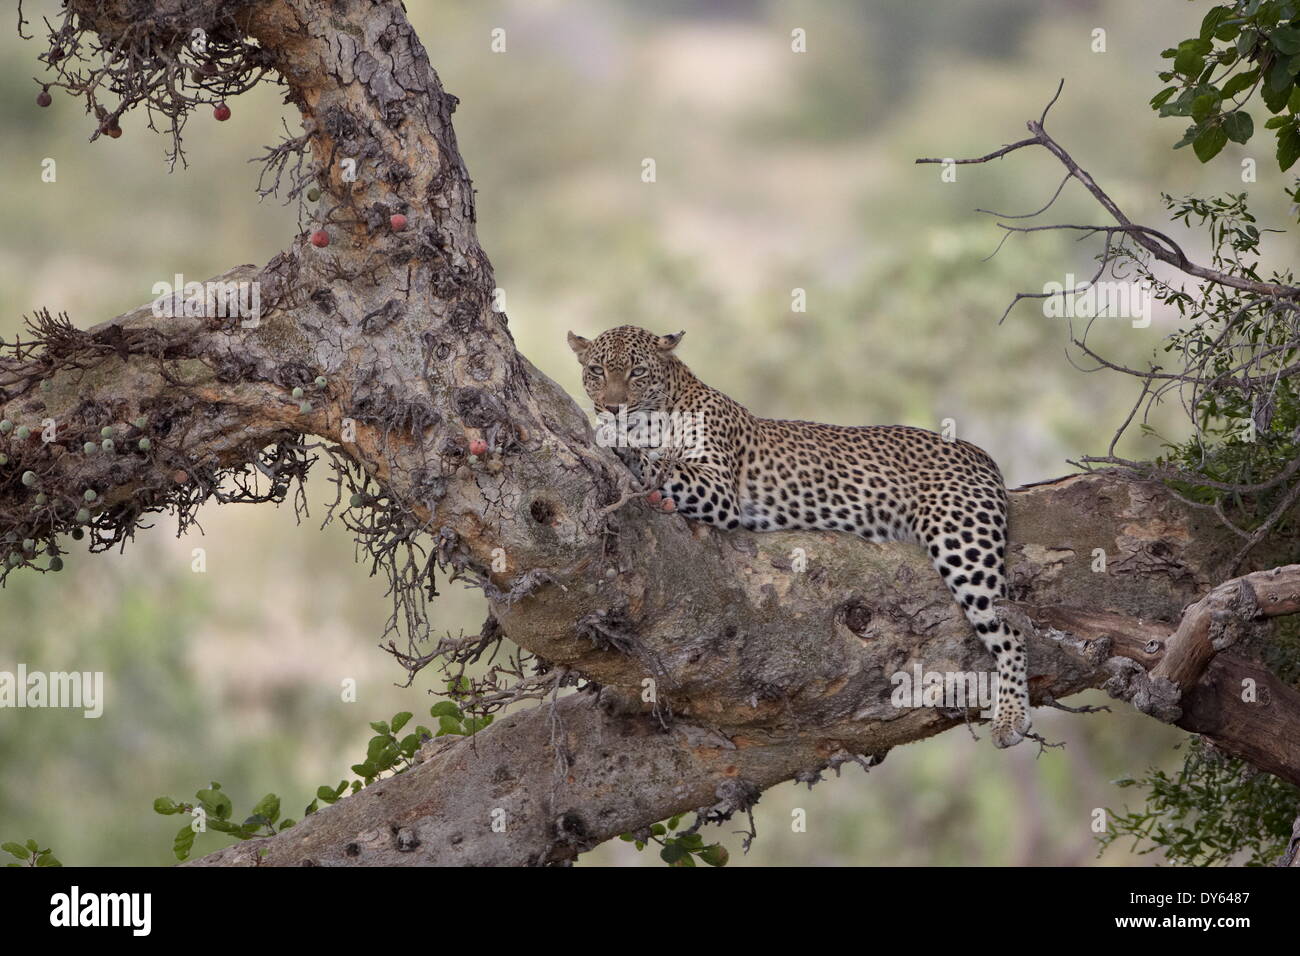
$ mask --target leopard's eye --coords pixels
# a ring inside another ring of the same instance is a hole
[[[596,376],[603,376],[604,370],[602,366],[594,364],[589,366],[587,371]]]
[[[644,366],[637,366],[631,370],[630,377],[638,377],[646,374],[647,370]]]

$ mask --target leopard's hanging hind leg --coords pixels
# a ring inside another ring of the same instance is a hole
[[[994,744],[1004,748],[1020,742],[1030,729],[1027,656],[1022,630],[1000,619],[993,602],[1007,595],[1007,582],[1005,570],[1007,503],[1004,487],[991,485],[969,489],[969,500],[923,518],[916,532],[918,539],[925,545],[938,572],[952,592],[980,639],[995,659],[998,684],[992,727]]]

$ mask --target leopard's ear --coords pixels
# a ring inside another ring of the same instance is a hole
[[[570,330],[567,334],[567,340],[570,347],[578,358],[580,362],[584,360],[587,353],[591,346],[590,340],[577,335]]]
[[[672,351],[678,344],[686,332],[684,330],[674,334],[659,336],[656,342],[659,349],[666,352]]]

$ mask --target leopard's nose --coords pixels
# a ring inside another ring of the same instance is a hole
[[[622,406],[619,404],[608,404],[604,405],[605,410],[606,410],[612,413],[617,414]]]

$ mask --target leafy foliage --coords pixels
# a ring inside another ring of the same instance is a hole
[[[29,839],[25,843],[7,842],[0,845],[0,849],[14,857],[19,861],[5,864],[10,867],[61,867],[62,863],[53,856],[50,849],[40,849],[38,843],[34,840]]]
[[[1235,3],[1214,6],[1204,17],[1198,35],[1162,52],[1161,57],[1172,60],[1171,68],[1158,74],[1161,80],[1169,84],[1151,99],[1151,106],[1162,116],[1187,116],[1192,122],[1175,148],[1191,145],[1200,162],[1208,162],[1230,141],[1245,144],[1255,133],[1254,119],[1243,107],[1258,93],[1270,117],[1264,125],[1276,135],[1276,156],[1280,169],[1286,172],[1300,157],[1300,37],[1300,19],[1296,0],[1239,0]]]
[[[416,753],[427,740],[450,734],[470,735],[490,724],[493,719],[466,716],[458,705],[451,701],[442,701],[430,708],[430,715],[438,719],[439,728],[436,732],[423,725],[399,737],[414,716],[409,712],[398,712],[388,721],[374,721],[369,725],[375,733],[368,742],[365,759],[351,766],[358,779],[318,787],[314,799],[304,808],[304,816],[316,813],[322,804],[330,805],[370,785],[386,774],[399,775],[414,766]],[[173,852],[179,860],[188,859],[199,833],[208,830],[227,834],[241,840],[272,836],[296,825],[293,818],[281,819],[281,799],[275,794],[269,793],[259,801],[242,823],[237,823],[232,800],[216,781],[208,788],[197,791],[194,802],[178,802],[166,797],[156,798],[153,810],[162,815],[188,814],[193,818],[178,831],[173,841]]]
[[[638,851],[642,851],[651,843],[656,843],[661,847],[659,855],[664,862],[675,867],[694,867],[696,858],[709,866],[718,867],[725,866],[729,860],[729,853],[720,843],[706,844],[694,827],[679,831],[682,815],[677,815],[662,823],[655,824],[643,831],[633,834],[624,834],[619,838],[625,842],[632,842]]]
[[[234,822],[234,802],[221,788],[220,783],[213,781],[209,788],[197,790],[194,802],[177,802],[165,797],[156,798],[153,805],[154,811],[162,815],[189,814],[193,819],[181,827],[173,840],[173,851],[179,861],[188,858],[198,834],[210,830],[231,835],[243,840],[261,836],[270,836],[292,827],[296,821],[290,819],[280,820],[280,798],[274,794],[268,794],[257,803],[248,817],[241,823]]]
[[[1269,865],[1284,851],[1290,836],[1300,791],[1272,775],[1255,770],[1240,760],[1220,758],[1194,737],[1183,768],[1173,777],[1155,768],[1140,779],[1123,779],[1116,782],[1120,787],[1136,787],[1146,791],[1146,806],[1138,811],[1108,812],[1114,823],[1099,839],[1103,848],[1125,837],[1133,837],[1135,853],[1146,854],[1162,848],[1171,864],[1204,866],[1234,863],[1239,855],[1247,854],[1247,865]]]
[[[1300,455],[1300,397],[1296,385],[1300,340],[1297,305],[1268,295],[1234,291],[1206,283],[1190,292],[1161,279],[1139,262],[1140,277],[1150,284],[1155,298],[1178,311],[1184,322],[1166,339],[1162,350],[1169,358],[1153,380],[1153,398],[1162,399],[1175,393],[1188,413],[1192,430],[1189,438],[1165,441],[1166,454],[1154,459],[1158,467],[1168,466],[1179,475],[1171,484],[1190,501],[1231,513],[1241,530],[1253,530],[1271,517],[1296,486],[1291,471]],[[1175,222],[1204,229],[1211,244],[1213,268],[1228,275],[1289,285],[1295,280],[1290,270],[1260,276],[1258,268],[1262,235],[1244,193],[1206,199],[1162,197]]]

